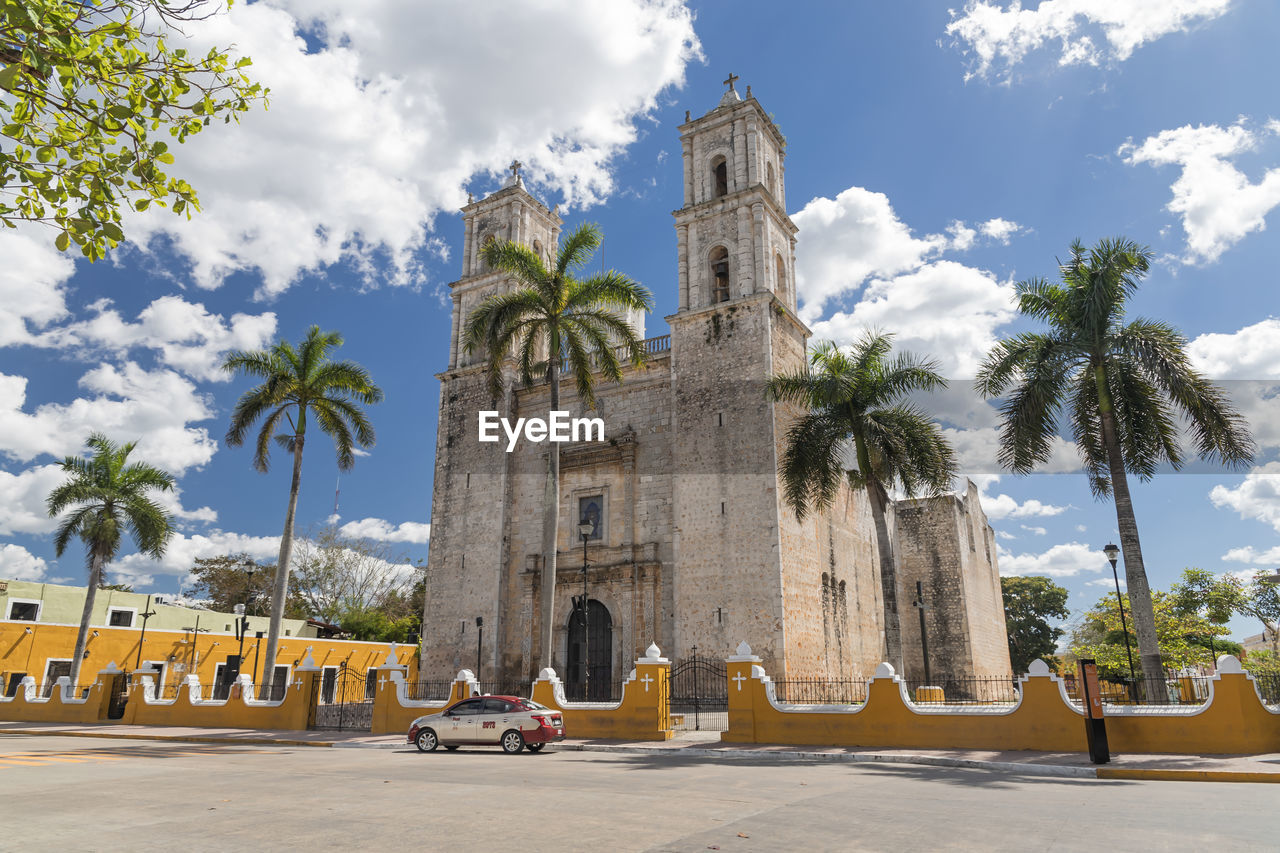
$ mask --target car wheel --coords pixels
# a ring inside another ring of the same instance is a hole
[[[420,731],[415,740],[415,744],[418,750],[422,752],[430,752],[435,750],[439,744],[438,738],[435,732],[428,728]]]
[[[545,745],[546,744],[540,743],[536,744],[526,744],[526,748],[529,752],[534,753],[540,752]]]
[[[459,748],[458,745],[443,745],[447,751],[455,751]]]
[[[525,742],[522,734],[517,730],[509,730],[502,735],[501,744],[503,751],[509,754],[515,754],[521,752],[525,746]]]

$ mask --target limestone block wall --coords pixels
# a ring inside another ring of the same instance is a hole
[[[733,637],[757,637],[761,655],[781,665],[785,655],[783,639],[785,617],[780,552],[774,407],[764,400],[763,378],[775,371],[770,349],[772,296],[759,293],[753,297],[671,317],[673,354],[673,387],[675,558],[673,589],[678,606],[671,649],[678,658],[689,654],[696,645],[700,654],[725,654],[733,647]]]
[[[604,420],[606,441],[561,444],[561,478],[553,666],[565,671],[571,597],[582,593],[582,544],[577,532],[581,498],[600,495],[604,502],[602,539],[588,542],[588,587],[590,596],[608,608],[612,622],[612,668],[615,681],[646,646],[670,635],[672,606],[666,585],[672,559],[671,536],[670,356],[665,352],[653,356],[645,367],[626,369],[622,383],[601,383],[596,389],[596,409],[585,411],[570,382],[561,386],[561,409]],[[502,670],[529,679],[537,672],[542,634],[540,628],[543,505],[547,444],[522,442],[510,456],[510,509],[505,530],[508,555],[504,568]],[[550,403],[548,387],[541,385],[516,391],[514,416],[545,416]]]
[[[963,498],[951,495],[899,502],[894,506],[897,524],[895,561],[898,569],[900,618],[902,629],[905,675],[908,680],[924,679],[919,613],[912,604],[916,599],[916,581],[922,582],[926,603],[926,620],[930,673],[934,680],[1010,676],[1011,671],[994,549],[985,515],[981,511],[976,487],[971,482]]]
[[[484,618],[484,648],[479,652],[482,659],[492,661],[495,638],[501,634],[501,619],[498,605],[504,556],[503,535],[508,479],[508,462],[501,443],[481,443],[477,441],[478,411],[496,409],[506,415],[510,405],[503,401],[495,405],[486,388],[482,370],[479,366],[440,375],[442,380],[431,519],[433,524],[430,544],[424,613],[422,673],[431,678],[443,672],[456,672],[464,663],[474,664],[477,652],[476,616]]]

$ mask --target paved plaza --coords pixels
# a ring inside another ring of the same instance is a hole
[[[510,756],[489,749],[422,755],[409,748],[339,749],[283,744],[210,743],[0,734],[0,849],[49,850],[405,849],[440,850],[483,844],[515,845],[527,851],[620,850],[703,851],[986,849],[990,850],[1207,849],[1222,850],[1275,850],[1274,787],[1269,785],[1054,778],[1007,771],[740,756],[735,760],[668,750],[639,754],[559,750]]]

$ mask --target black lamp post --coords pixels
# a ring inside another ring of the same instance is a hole
[[[922,654],[924,669],[924,679],[926,685],[931,684],[927,638],[926,616],[925,612],[927,607],[923,594],[922,581],[916,581],[917,600],[912,604],[919,609],[919,618],[920,622]]]
[[[476,677],[477,681],[480,680],[481,672],[482,647],[483,631],[483,616],[478,616],[474,618],[478,633],[477,650]]]
[[[583,694],[584,700],[590,700],[589,641],[589,615],[587,546],[588,540],[596,527],[585,515],[578,526],[578,530],[583,544],[583,591],[582,600],[583,636]]]
[[[139,642],[135,664],[135,672],[140,666],[140,662],[147,623],[150,617],[156,615],[155,611],[151,610],[152,595],[148,595],[144,611],[140,616],[142,621]]]
[[[1118,608],[1121,621],[1132,685],[1136,682],[1130,642],[1127,630],[1127,624],[1118,582],[1117,563],[1120,553],[1120,549],[1112,543],[1108,543],[1103,550],[1109,561],[1113,570],[1113,578],[1116,587]]]

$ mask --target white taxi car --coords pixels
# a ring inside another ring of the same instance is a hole
[[[537,752],[550,742],[564,740],[565,731],[561,714],[526,698],[486,695],[462,700],[440,712],[416,718],[408,729],[407,740],[423,752],[431,752],[441,745],[453,751],[462,745],[501,745],[504,752],[515,754],[526,748],[531,752]]]

